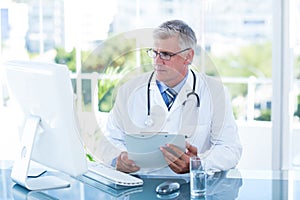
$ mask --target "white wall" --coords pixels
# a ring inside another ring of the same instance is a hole
[[[243,152],[238,168],[245,169],[271,169],[271,161],[272,157],[271,150],[272,152],[271,145],[272,141],[271,134],[272,130],[271,123],[265,122],[254,122],[252,123],[238,122],[239,132],[240,137],[243,148]]]
[[[239,132],[240,137],[243,148],[243,152],[239,165],[238,163],[238,168],[243,169],[258,169],[267,170],[272,169],[272,126],[271,122],[247,122],[249,123],[242,122],[238,122]],[[291,150],[292,154],[292,159],[293,167],[298,168],[300,167],[300,147],[299,143],[300,139],[300,127],[294,127],[294,128],[291,140],[292,148]]]

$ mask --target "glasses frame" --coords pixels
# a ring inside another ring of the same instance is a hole
[[[163,52],[165,51],[159,52],[154,50],[154,49],[151,48],[146,51],[149,57],[154,58],[158,57],[156,56],[159,55],[160,59],[168,61],[171,60],[172,57],[179,54],[183,52],[191,49],[192,48],[187,48],[174,53],[168,52]],[[168,56],[170,57],[165,57]]]

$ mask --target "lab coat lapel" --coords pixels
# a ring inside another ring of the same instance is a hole
[[[164,108],[165,113],[166,112],[168,112],[167,107],[158,88],[155,80],[154,79],[151,83],[150,88],[150,97],[151,105],[159,105],[163,108]]]

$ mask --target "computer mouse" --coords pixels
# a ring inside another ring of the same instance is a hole
[[[166,181],[160,184],[156,187],[156,193],[160,194],[161,195],[166,195],[171,194],[178,191],[180,188],[180,184],[178,182],[172,181]]]

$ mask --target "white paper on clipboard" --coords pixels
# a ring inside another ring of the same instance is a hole
[[[165,146],[167,144],[173,144],[180,148],[185,153],[185,136],[177,134],[159,133],[142,133],[140,134],[125,134],[125,141],[128,153],[129,159],[134,160],[137,165],[143,169],[153,169],[162,168],[168,166],[159,147]]]

